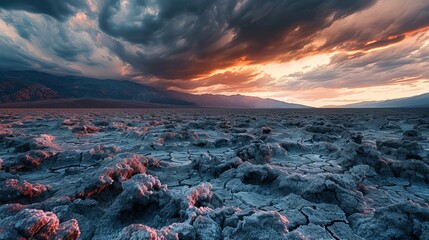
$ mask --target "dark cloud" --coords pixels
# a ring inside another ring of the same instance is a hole
[[[34,19],[27,15],[23,14],[4,14],[3,17],[4,21],[14,27],[16,31],[23,39],[28,40],[26,43],[38,46],[43,49],[46,53],[50,53],[59,58],[71,62],[81,61],[78,58],[79,55],[88,56],[92,53],[91,43],[86,41],[83,38],[82,34],[87,34],[89,33],[76,27],[70,30],[70,26],[61,22],[53,22],[47,17],[44,18]]]
[[[277,60],[281,57],[286,57],[292,59],[300,56],[304,48],[314,40],[315,34],[329,26],[335,21],[370,6],[374,0],[308,0],[304,1],[284,0],[261,1],[257,0],[239,1],[215,0],[208,1],[190,0],[168,1],[170,0],[146,1],[130,0],[126,6],[119,0],[105,2],[99,16],[99,23],[100,29],[110,36],[138,45],[140,49],[127,51],[124,42],[118,40],[118,45],[113,49],[121,58],[143,73],[169,79],[176,78],[191,78],[201,76],[219,68],[226,67],[234,65],[241,60],[250,63],[256,63]]]
[[[58,74],[86,75],[96,77],[117,77],[122,63],[118,58],[111,54],[105,46],[100,46],[97,42],[97,37],[99,32],[96,28],[97,24],[95,16],[91,19],[83,10],[71,17],[66,22],[54,21],[51,17],[44,15],[40,15],[28,14],[24,11],[7,11],[0,9],[0,30],[4,33],[0,38],[0,69],[5,70],[35,70],[48,72]]]
[[[399,42],[406,38],[407,36],[420,31],[429,27],[429,2],[425,0],[416,0],[412,2],[400,0],[378,0],[376,4],[369,10],[362,12],[336,22],[321,35],[327,40],[322,48],[333,48],[349,50],[367,50],[392,44]]]
[[[70,1],[52,0],[13,0],[11,1],[5,0],[0,2],[0,8],[8,10],[21,10],[30,12],[35,13],[48,15],[58,20],[64,20],[75,13],[79,8],[84,8],[87,6],[87,2],[84,0],[74,0]]]
[[[27,51],[26,51],[25,47],[10,47],[11,43],[4,39],[0,39],[0,52],[7,52],[7,54],[0,54],[0,69],[13,70],[27,70],[42,69],[46,72],[66,74],[73,74],[73,75],[82,73],[79,70],[67,68],[66,66],[61,66],[54,62],[41,60],[40,57],[33,55]]]

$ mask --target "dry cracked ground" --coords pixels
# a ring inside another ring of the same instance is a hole
[[[227,110],[205,109],[169,109],[129,110],[0,110],[0,239],[265,239],[429,239],[429,140],[429,110]]]

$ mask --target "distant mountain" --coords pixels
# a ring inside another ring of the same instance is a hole
[[[22,102],[0,103],[0,109],[3,108],[173,108],[178,107],[178,105],[172,105],[151,103],[134,101],[122,100],[107,99],[77,98],[59,98],[61,99],[41,100],[26,102]],[[185,106],[179,106],[181,107],[187,107]]]
[[[0,102],[5,103],[30,101],[45,100],[64,98],[93,98],[108,99],[127,100],[154,103],[184,105],[194,105],[189,102],[185,102],[169,96],[164,91],[129,81],[109,80],[102,80],[87,78],[65,76],[61,77],[34,71],[9,71],[5,72],[0,72]]]
[[[184,101],[194,102],[199,104],[199,106],[208,107],[214,107],[237,108],[308,108],[310,107],[298,104],[288,103],[272,99],[267,99],[249,96],[237,95],[228,96],[222,95],[205,94],[201,95],[184,94],[184,93],[169,91],[170,95],[183,100]]]
[[[363,102],[359,103],[340,106],[340,107],[349,108],[410,108],[414,107],[418,108],[423,107],[429,107],[429,93],[425,93],[425,94],[404,98],[395,99],[383,101]]]
[[[66,76],[57,76],[45,73],[34,71],[0,71],[0,107],[21,107],[25,106],[32,107],[81,107],[87,104],[90,106],[98,106],[127,107],[163,106],[196,107],[237,108],[305,108],[308,106],[288,103],[271,99],[266,99],[237,95],[232,96],[214,95],[196,95],[158,89],[131,81],[119,80],[102,80],[84,77]],[[32,104],[25,104],[22,102],[36,102]]]

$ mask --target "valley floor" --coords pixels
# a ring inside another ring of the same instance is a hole
[[[202,109],[128,109],[124,110],[64,109],[2,109],[0,113],[0,239],[36,238],[43,239],[301,239],[429,239],[429,109],[370,109],[242,110]]]

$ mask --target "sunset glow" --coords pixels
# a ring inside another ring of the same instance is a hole
[[[319,107],[329,105],[341,105],[364,101],[382,100],[415,95],[428,91],[429,23],[429,3],[424,0],[408,2],[400,0],[320,1],[308,8],[305,1],[295,5],[288,1],[209,1],[202,3],[198,1],[111,1],[107,2],[81,0],[70,3],[54,3],[60,6],[35,6],[31,1],[17,1],[23,4],[0,3],[0,48],[4,54],[0,55],[0,68],[10,70],[34,70],[56,74],[115,79],[129,79],[160,88],[198,94],[204,93],[233,95],[238,94],[271,98]]]

